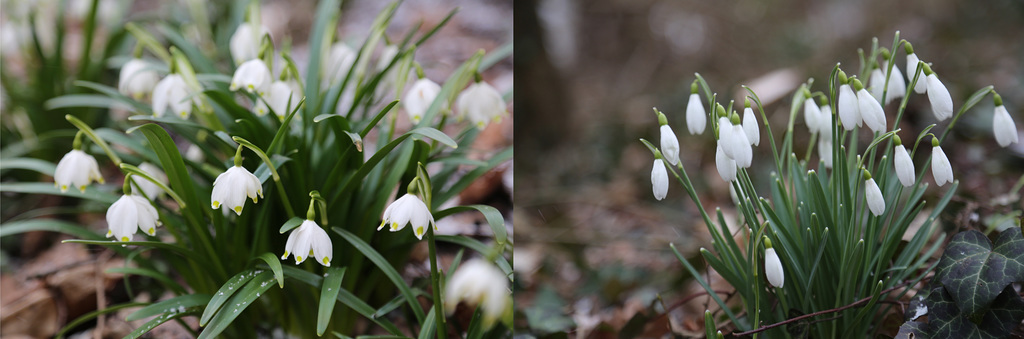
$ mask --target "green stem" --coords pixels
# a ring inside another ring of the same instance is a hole
[[[96,144],[100,146],[108,156],[114,164],[119,166],[122,162],[120,158],[116,155],[107,143],[102,139],[86,124],[77,118],[69,114],[64,117],[71,123],[87,136]],[[79,138],[76,135],[76,140]]]
[[[231,138],[241,145],[246,147],[253,151],[267,166],[271,174],[276,186],[280,192],[276,194],[280,197],[288,215],[295,215],[294,211],[290,203],[287,192],[284,188],[276,168],[267,155],[258,147],[250,142],[240,137],[235,136]]]
[[[443,339],[447,339],[447,332],[446,319],[442,302],[440,282],[440,275],[438,267],[434,231],[432,227],[427,227],[427,237],[428,247],[431,269],[431,281],[433,292],[433,297],[434,301],[433,305],[435,316],[437,334],[437,338]]]

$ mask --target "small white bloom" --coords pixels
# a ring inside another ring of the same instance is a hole
[[[238,27],[231,37],[229,43],[229,49],[235,64],[240,64],[247,61],[258,58],[259,49],[264,35],[269,34],[267,28],[261,25],[258,31],[254,32],[251,25],[246,22],[242,22]]]
[[[940,187],[947,183],[953,182],[953,174],[950,162],[940,146],[933,146],[932,159],[931,166],[933,177],[936,183]]]
[[[825,167],[829,169],[833,168],[833,147],[831,139],[819,138],[817,147],[818,151],[819,159],[824,162]]]
[[[441,87],[436,83],[426,78],[422,78],[415,82],[406,94],[402,103],[410,119],[414,124],[420,122],[427,110],[439,94]]]
[[[852,130],[856,127],[862,125],[861,115],[856,94],[855,93],[850,84],[842,84],[840,88],[837,107],[840,120],[846,131]]]
[[[739,167],[744,168],[748,168],[751,166],[752,158],[752,150],[751,143],[747,137],[746,133],[741,125],[732,125],[732,145],[736,156],[734,159]]]
[[[662,200],[666,197],[669,186],[669,180],[667,171],[663,159],[655,159],[652,170],[651,177],[654,197],[658,200]]]
[[[700,98],[697,93],[692,93],[689,98],[686,110],[686,117],[687,127],[691,135],[700,135],[705,131],[707,122],[707,115]]]
[[[163,79],[154,86],[152,104],[154,115],[158,117],[163,116],[168,109],[183,119],[187,119],[190,115],[192,111],[194,101],[199,98],[193,96],[193,100],[187,100],[192,90],[180,75],[176,74],[170,74]]]
[[[870,84],[869,88],[871,96],[875,98],[877,101],[881,102],[882,98],[883,92],[885,88],[884,84],[885,80],[884,74],[881,69],[875,68],[870,74],[869,82]]]
[[[661,138],[661,151],[664,156],[664,158],[670,165],[677,165],[679,162],[679,155],[680,149],[678,140],[670,126],[666,125],[660,126]]]
[[[205,159],[205,155],[200,147],[192,143],[187,149],[185,153],[185,159],[198,163],[202,163]]]
[[[927,95],[935,116],[938,121],[943,121],[953,116],[953,106],[950,94],[944,85],[937,77],[935,73],[933,73],[928,75],[926,79],[927,85]]]
[[[354,63],[357,56],[357,52],[343,42],[337,42],[331,46],[331,48],[323,62],[320,68],[324,71],[323,85],[332,85],[344,80]]]
[[[330,267],[330,262],[333,257],[333,247],[332,242],[326,231],[318,225],[315,221],[307,219],[300,224],[297,228],[292,230],[287,240],[284,254],[280,259],[285,260],[292,253],[298,265],[306,259],[310,257],[315,257],[320,264],[326,267]]]
[[[759,145],[760,140],[759,127],[757,122],[757,118],[753,111],[750,107],[745,107],[743,119],[742,124],[743,130],[744,130],[750,144],[755,146]]]
[[[716,167],[722,179],[727,182],[730,182],[736,179],[736,162],[725,154],[722,145],[722,141],[719,141],[716,150]]]
[[[816,132],[820,131],[820,121],[822,113],[819,107],[812,98],[807,98],[804,102],[804,115],[805,123],[807,127],[810,132]]]
[[[779,258],[774,248],[769,248],[765,250],[765,275],[771,285],[777,288],[782,288],[784,284],[785,276],[783,267]]]
[[[138,100],[152,93],[155,85],[159,80],[158,74],[144,61],[140,59],[132,59],[123,65],[119,76],[118,89],[120,93],[130,96],[135,99]]]
[[[907,84],[904,80],[903,75],[897,65],[893,65],[889,78],[886,96],[886,104],[888,104],[894,100],[904,97],[906,94],[906,88]],[[888,67],[887,62],[882,61],[883,68]]]
[[[155,235],[155,227],[160,226],[159,216],[156,209],[152,206],[148,200],[141,196],[128,194],[130,195],[123,195],[108,208],[106,215],[106,219],[109,229],[105,237],[114,237],[116,241],[120,241],[124,242],[131,241],[136,231],[139,230],[151,236]]]
[[[894,160],[895,171],[901,183],[906,187],[910,187],[914,185],[915,181],[915,168],[912,159],[909,154],[904,145],[895,145]]]
[[[818,124],[818,131],[820,135],[819,138],[821,139],[832,140],[832,129],[833,119],[831,109],[828,104],[820,106],[820,112]]]
[[[303,96],[300,91],[298,85],[295,81],[275,81],[270,87],[267,97],[263,98],[257,108],[266,108],[268,102],[270,107],[278,117],[283,118],[297,107]],[[267,113],[266,111],[261,112],[257,110],[257,115],[263,115]]]
[[[94,157],[80,150],[71,150],[57,163],[54,178],[55,185],[59,188],[61,192],[66,192],[69,187],[76,187],[83,193],[87,185],[95,181],[103,184],[104,180],[99,171],[98,164]]]
[[[919,63],[919,59],[916,55],[916,53],[911,53],[907,55],[907,60],[908,80],[912,81],[916,71]],[[914,90],[917,94],[922,94],[926,93],[927,88],[924,74],[922,73],[918,79],[918,83],[915,83]]]
[[[163,189],[146,179],[135,177],[134,181],[136,185],[142,192],[147,197],[154,200],[160,195],[164,193]],[[168,184],[168,178],[161,168],[147,162],[143,162],[138,168],[164,184]]]
[[[885,202],[879,187],[873,179],[874,178],[868,178],[865,182],[865,197],[869,208],[873,215],[879,216],[885,212]]]
[[[719,117],[718,126],[719,130],[718,143],[724,152],[724,154],[731,159],[735,159],[735,151],[732,144],[733,136],[733,131],[731,121],[726,117]]]
[[[232,78],[229,90],[235,91],[241,88],[250,93],[255,93],[262,97],[267,95],[273,80],[270,70],[262,60],[258,59],[253,59],[245,62],[237,68]]]
[[[509,286],[509,280],[503,272],[492,264],[479,259],[472,259],[463,264],[449,277],[445,290],[444,302],[446,314],[452,315],[461,301],[473,305],[480,305],[483,316],[483,328],[488,329],[504,314],[511,305]]]
[[[1006,109],[1003,105],[999,105],[994,108],[993,127],[993,132],[998,143],[1002,147],[1006,147],[1013,143],[1017,143],[1019,139],[1017,129],[1014,121]]]
[[[429,209],[423,201],[415,195],[407,193],[396,200],[385,209],[381,223],[377,230],[379,231],[388,225],[391,232],[397,232],[404,228],[408,223],[412,225],[414,233],[418,239],[421,239],[426,232],[426,227],[432,226],[436,232],[437,228],[433,217]]]
[[[211,205],[213,209],[218,209],[223,205],[225,208],[233,210],[237,215],[241,214],[247,196],[252,199],[253,203],[257,203],[257,197],[262,198],[262,185],[259,179],[254,175],[243,167],[239,166],[233,166],[223,173],[219,175],[213,184],[211,199]]]
[[[507,112],[507,105],[500,93],[490,85],[485,82],[481,81],[469,85],[466,89],[461,92],[456,101],[456,108],[459,113],[459,117],[467,117],[471,123],[479,129],[485,128],[488,123],[492,121],[499,121]]]
[[[873,132],[885,132],[886,128],[886,118],[881,104],[864,89],[857,92],[857,97],[858,107],[863,121]]]

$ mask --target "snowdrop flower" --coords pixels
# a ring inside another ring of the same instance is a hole
[[[156,209],[152,206],[148,200],[141,196],[136,195],[130,194],[123,195],[109,207],[106,214],[106,218],[109,229],[105,237],[113,237],[117,241],[127,242],[132,240],[136,230],[140,230],[151,236],[155,235],[155,227],[160,226],[159,216]]]
[[[861,115],[856,95],[852,88],[851,84],[847,83],[845,72],[839,71],[839,79],[842,84],[839,89],[839,94],[837,106],[840,121],[845,130],[849,131],[862,124]]]
[[[506,109],[507,105],[500,93],[490,85],[483,81],[477,81],[466,88],[458,97],[456,101],[456,109],[459,111],[460,117],[465,116],[479,129],[484,129],[489,122],[499,120],[507,113]]]
[[[54,175],[55,186],[59,188],[61,192],[66,192],[69,187],[77,187],[83,193],[88,185],[93,181],[104,183],[104,180],[99,171],[98,164],[94,157],[77,148],[69,152],[58,162]]]
[[[743,112],[742,127],[750,144],[755,146],[759,145],[760,139],[759,129],[756,116],[750,106],[749,99],[745,99],[745,107]]]
[[[828,99],[822,97],[821,101],[821,105],[819,109],[820,113],[818,123],[818,131],[820,135],[820,139],[832,140],[832,128],[833,120],[831,108],[828,103]]]
[[[262,198],[262,185],[259,179],[249,171],[239,165],[235,165],[217,177],[214,183],[211,196],[212,208],[217,209],[223,206],[234,211],[237,215],[241,214],[247,196],[252,199],[253,203],[257,203],[257,197]]]
[[[871,95],[873,97],[880,102],[882,101],[882,97],[885,87],[885,79],[883,71],[875,64],[874,67],[875,67],[870,74],[869,81],[870,86],[868,88]]]
[[[686,119],[688,131],[692,135],[702,135],[706,127],[707,119],[707,114],[702,104],[699,96],[697,92],[697,84],[696,80],[691,85],[691,92],[686,110]]]
[[[912,81],[919,63],[921,62],[914,52],[911,44],[907,42],[904,47],[907,54],[907,64],[908,80]],[[922,73],[914,87],[914,91],[919,94],[925,94],[927,89],[924,75]]]
[[[938,121],[943,121],[953,116],[953,106],[950,94],[946,88],[927,64],[923,65],[926,76],[927,94],[935,116]]]
[[[155,200],[160,195],[164,193],[163,189],[148,180],[142,179],[144,180],[134,180],[135,184],[144,195],[149,198]],[[161,168],[147,162],[143,162],[138,167],[139,169],[148,174],[155,179],[166,185],[168,182],[168,178]]]
[[[903,75],[898,66],[894,64],[889,77],[887,90],[885,103],[888,104],[894,100],[904,97],[906,94],[906,88],[907,84],[904,80]],[[882,61],[882,67],[887,69],[888,65],[887,61]],[[885,58],[888,59],[888,51],[884,51]]]
[[[282,260],[286,260],[289,255],[294,255],[296,265],[300,264],[306,259],[310,257],[315,257],[320,264],[326,267],[330,267],[330,262],[333,256],[333,247],[332,242],[326,231],[313,220],[306,219],[297,228],[292,230],[287,240],[285,247],[285,251],[281,258]]]
[[[419,123],[428,109],[440,92],[441,88],[438,84],[426,78],[421,78],[415,82],[406,94],[402,103],[410,119],[414,124]]]
[[[259,59],[252,59],[241,64],[236,70],[232,78],[229,90],[235,91],[241,88],[250,93],[255,93],[262,97],[267,95],[271,85],[273,78],[269,69],[265,63]]]
[[[159,77],[155,70],[149,69],[149,65],[141,59],[136,58],[130,60],[123,65],[119,76],[118,87],[119,92],[138,100],[152,93],[155,85],[159,81]]]
[[[158,117],[163,116],[168,109],[183,119],[187,119],[190,115],[192,111],[194,101],[199,98],[195,97],[190,101],[188,98],[192,90],[180,75],[176,74],[170,74],[156,84],[153,90],[153,95],[152,104],[154,115]]]
[[[951,165],[947,157],[941,148],[938,143],[938,139],[934,138],[932,140],[933,149],[931,166],[933,177],[936,183],[940,187],[947,183],[953,182],[953,175]]]
[[[325,84],[333,84],[344,80],[354,63],[357,56],[357,52],[343,42],[337,42],[331,46],[331,48],[321,66],[324,71],[324,78]]]
[[[679,164],[679,153],[680,151],[678,139],[671,128],[667,123],[667,119],[664,114],[655,108],[654,110],[657,115],[660,126],[661,140],[660,144],[661,148],[660,150],[664,156],[664,159],[670,164],[674,166]]]
[[[857,90],[857,101],[860,114],[863,121],[871,130],[877,133],[886,131],[886,118],[881,104],[864,89],[858,79],[851,80]]]
[[[902,144],[901,139],[894,134],[893,139],[895,145],[894,156],[894,161],[895,171],[901,183],[906,187],[910,187],[914,185],[915,181],[915,168],[911,156]]]
[[[381,231],[386,225],[390,225],[389,230],[392,232],[397,232],[404,228],[408,224],[412,225],[415,236],[421,240],[426,231],[428,225],[433,227],[436,232],[437,228],[433,217],[429,209],[424,202],[414,194],[407,193],[396,200],[385,209],[382,222],[376,230]]]
[[[822,115],[821,110],[810,95],[809,91],[805,90],[807,93],[804,95],[807,97],[804,102],[804,113],[805,123],[808,129],[812,133],[818,132],[822,129],[820,127]]]
[[[504,314],[511,305],[508,279],[503,272],[492,264],[479,259],[472,259],[463,264],[449,277],[445,290],[444,304],[446,313],[450,316],[456,309],[460,301],[468,304],[479,305],[483,315],[483,328],[488,329]]]
[[[824,162],[825,167],[829,169],[833,168],[833,147],[831,139],[819,138],[817,147],[818,151],[819,159]]]
[[[736,163],[733,159],[728,157],[724,152],[721,141],[719,141],[716,150],[716,167],[722,179],[727,182],[730,182],[736,179],[736,173],[737,169]]]
[[[660,201],[666,197],[669,184],[669,180],[667,171],[664,162],[660,156],[660,153],[656,153],[656,158],[653,165],[651,176],[654,197]]]
[[[867,169],[863,170],[863,175],[865,182],[865,199],[870,210],[874,216],[879,216],[885,212],[885,202],[879,187],[873,179]]]
[[[752,149],[751,144],[743,127],[739,122],[739,116],[733,112],[732,125],[731,124],[732,132],[728,134],[732,135],[731,141],[727,141],[727,145],[731,144],[734,151],[734,155],[733,160],[735,160],[737,165],[742,168],[749,168],[752,161]]]
[[[765,254],[765,275],[771,285],[777,288],[782,288],[784,285],[785,276],[783,267],[781,261],[774,248],[772,248],[771,241],[764,237],[766,247]]]
[[[238,27],[230,39],[229,44],[229,49],[235,64],[241,64],[247,61],[258,58],[259,50],[263,37],[269,33],[268,29],[261,25],[256,32],[248,22],[242,22]]]
[[[1004,106],[1000,95],[995,93],[994,98],[995,107],[993,121],[993,132],[998,144],[1002,147],[1008,147],[1011,143],[1015,143],[1019,140],[1017,128],[1014,121]]]

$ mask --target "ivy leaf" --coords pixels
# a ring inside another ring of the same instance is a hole
[[[1014,329],[1024,318],[1024,300],[1016,292],[1012,286],[1007,286],[997,297],[992,304],[982,320],[980,326],[981,330],[992,337],[1001,338],[1009,336]]]
[[[908,321],[901,326],[897,334],[893,339],[924,339],[928,338],[927,333],[928,324],[926,323],[914,321]]]
[[[974,314],[988,306],[1004,288],[1012,282],[1024,280],[1024,236],[1019,232],[1002,232],[997,240],[994,249],[986,236],[980,232],[972,230],[957,234],[948,246],[938,266],[937,278],[949,293],[951,298],[965,314]]]

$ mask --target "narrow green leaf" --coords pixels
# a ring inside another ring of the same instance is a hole
[[[134,339],[142,336],[154,328],[168,321],[191,315],[199,311],[199,307],[184,308],[184,312],[171,312],[165,313],[147,322],[124,337],[127,339]]]
[[[478,240],[464,236],[436,235],[437,240],[460,245],[475,251],[485,257],[492,254],[493,250],[488,246]],[[512,277],[512,268],[509,262],[504,257],[499,255],[496,260],[497,265],[508,277]]]
[[[38,159],[30,158],[13,158],[9,159],[4,159],[0,164],[0,170],[23,169],[30,170],[52,176],[54,174],[56,165],[50,162]]]
[[[469,205],[465,206],[457,206],[440,211],[434,214],[435,219],[439,220],[449,215],[472,210],[476,210],[484,215],[494,234],[494,238],[498,244],[502,245],[506,244],[507,238],[507,231],[505,226],[504,219],[500,212],[494,207],[486,205]]]
[[[337,299],[339,301],[380,326],[392,334],[397,335],[403,334],[396,326],[385,318],[374,317],[375,310],[364,301],[358,298],[345,289],[340,289]],[[289,277],[305,283],[315,288],[319,288],[323,279],[319,275],[290,266],[284,266],[284,274]]]
[[[70,94],[47,100],[44,104],[44,109],[49,110],[53,110],[65,108],[93,108],[116,109],[122,109],[128,110],[134,107],[122,101],[107,96],[94,94]]]
[[[282,267],[280,260],[273,253],[269,252],[265,252],[257,257],[267,263],[268,267],[273,271],[275,278],[278,282],[280,288],[283,288],[284,283],[284,279]]]
[[[50,183],[23,182],[8,183],[0,184],[0,192],[39,194],[56,195],[65,196],[97,201],[102,203],[111,204],[117,200],[118,196],[108,192],[99,191],[96,187],[88,187],[84,193],[76,189],[69,189],[65,192],[61,192],[57,187]]]
[[[243,285],[256,276],[255,270],[250,269],[241,272],[229,279],[210,299],[200,319],[199,326],[206,326],[207,322],[211,319],[228,299],[233,296],[235,292],[239,291]]]
[[[272,273],[264,271],[259,273],[247,284],[228,300],[226,304],[209,322],[199,336],[200,339],[213,338],[219,335],[250,305],[273,285],[274,277]]]
[[[93,311],[83,315],[70,322],[54,335],[57,338],[64,338],[64,336],[68,331],[77,327],[101,315],[115,312],[122,309],[149,305],[148,303],[138,302],[130,302],[111,306],[98,310]]]
[[[405,298],[416,317],[419,322],[423,324],[424,315],[420,305],[409,287],[401,276],[390,263],[371,246],[355,235],[339,227],[333,227],[333,230],[340,235],[357,249],[361,253],[373,262],[392,282],[398,289]]]
[[[125,321],[133,321],[160,314],[165,313],[182,313],[185,308],[191,308],[206,305],[212,296],[205,294],[187,294],[176,297],[151,304],[125,317]]]
[[[183,295],[187,294],[184,288],[165,274],[152,269],[135,267],[114,267],[106,270],[105,273],[118,273],[128,275],[136,275],[148,277],[158,280],[178,295]]]
[[[0,224],[0,238],[12,235],[24,233],[32,231],[47,231],[63,233],[82,238],[97,240],[102,240],[104,237],[80,225],[55,219],[32,219],[30,220],[16,221]]]
[[[91,89],[104,94],[116,101],[134,109],[136,111],[145,114],[152,115],[152,111],[150,106],[135,100],[122,94],[115,88],[105,85],[89,81],[77,80],[72,83],[77,86]]]
[[[430,206],[434,208],[447,201],[463,190],[478,178],[488,172],[495,167],[505,162],[513,157],[513,147],[508,147],[489,159],[486,166],[476,168],[460,178],[451,186],[445,187],[438,186],[439,190],[434,193],[434,197],[432,203],[437,206]]]
[[[317,320],[317,335],[322,336],[326,330],[335,306],[338,294],[341,289],[341,285],[346,269],[345,267],[331,267],[325,272],[321,292]]]
[[[177,253],[191,260],[198,262],[208,262],[209,260],[200,257],[197,253],[190,249],[174,244],[165,243],[157,241],[138,241],[120,242],[104,240],[86,240],[73,239],[69,240],[63,240],[62,243],[75,243],[108,246],[142,246],[162,249]]]
[[[292,217],[282,225],[279,231],[280,234],[283,234],[294,228],[299,226],[305,219],[297,217]]]

